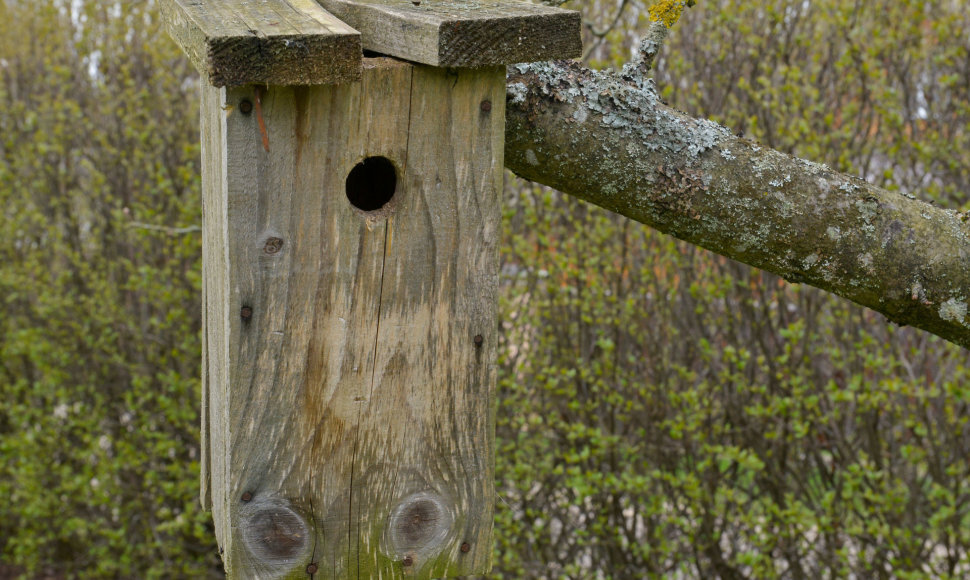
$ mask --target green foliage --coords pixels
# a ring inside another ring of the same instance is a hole
[[[198,505],[198,458],[200,236],[144,227],[199,224],[197,88],[185,80],[192,75],[176,48],[162,36],[153,7],[143,2],[109,2],[0,1],[0,231],[0,303],[0,489],[0,560],[16,566],[0,572],[87,578],[146,577],[205,577],[217,562],[209,521]]]
[[[970,203],[970,84],[966,64],[970,58],[970,41],[965,33],[970,25],[970,13],[962,1],[880,0],[862,4],[833,0],[806,2],[704,2],[673,30],[671,42],[658,67],[662,77],[657,79],[671,103],[690,112],[708,116],[768,146],[825,163],[838,170],[864,176],[883,187],[909,192],[955,208]]]
[[[599,210],[536,188],[512,195],[506,210],[511,244],[506,248],[499,419],[498,578],[664,578],[678,573],[699,578],[896,577],[905,572],[955,578],[970,562],[966,483],[970,477],[969,370],[966,352],[916,332],[887,326],[871,313],[702,252]]]

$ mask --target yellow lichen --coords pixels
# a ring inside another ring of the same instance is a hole
[[[661,22],[668,28],[672,27],[680,18],[685,7],[690,7],[695,4],[695,0],[657,0],[648,10],[651,20],[655,22]]]

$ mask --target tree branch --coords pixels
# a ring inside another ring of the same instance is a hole
[[[653,68],[654,61],[659,54],[662,48],[668,33],[668,27],[662,22],[652,22],[646,35],[641,40],[637,53],[632,62],[625,66],[623,71],[623,75],[629,77],[638,75],[642,79],[647,79],[650,72]]]
[[[918,327],[970,349],[970,319],[967,308],[970,292],[970,228],[967,214],[941,209],[908,196],[879,189],[857,178],[759,146],[710,121],[693,118],[662,105],[651,81],[589,70],[576,63],[565,61],[514,66],[509,68],[505,164],[517,175],[555,188],[722,255],[777,274],[791,282],[810,284],[874,309],[896,323]]]

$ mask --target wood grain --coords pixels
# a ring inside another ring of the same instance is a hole
[[[381,59],[366,59],[362,82],[334,86],[262,88],[262,112],[271,147],[265,152],[255,114],[243,115],[238,104],[254,98],[252,89],[206,89],[203,103],[205,184],[204,229],[208,414],[208,475],[217,534],[230,578],[305,578],[312,563],[315,578],[428,578],[485,573],[491,552],[496,308],[499,217],[504,121],[504,67],[454,72]],[[345,178],[356,164],[368,156],[385,156],[397,166],[398,184],[393,200],[381,210],[365,213],[351,206],[345,194]]]
[[[311,85],[357,81],[360,76],[362,52],[359,33],[322,9],[314,0],[265,0],[241,2],[237,0],[161,0],[161,9],[168,33],[180,46],[203,76],[214,86],[235,86],[251,84]]]
[[[416,4],[409,0],[316,0],[334,15],[361,32],[364,49],[420,63],[444,67],[475,67],[579,57],[582,51],[580,34],[581,18],[578,12],[513,0],[425,0]]]

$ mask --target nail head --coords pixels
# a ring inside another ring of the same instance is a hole
[[[483,112],[490,112],[492,108],[492,104],[491,101],[486,99],[482,101],[480,107]]]
[[[311,575],[316,573],[318,570],[318,565],[315,563],[310,563],[306,568],[306,572]]]
[[[241,498],[243,502],[248,502],[252,500],[252,493],[247,491],[247,492],[243,493]]]
[[[243,99],[239,104],[239,111],[245,115],[249,115],[253,109],[253,103],[247,99]]]
[[[470,544],[467,542],[463,542],[460,547],[460,551],[463,553],[468,553],[470,550]]]
[[[484,340],[483,336],[479,334],[474,337],[474,343],[476,347],[481,347],[483,344]]]
[[[242,319],[247,321],[251,319],[253,315],[253,311],[252,307],[248,306],[243,306],[240,311],[240,315]]]
[[[411,566],[413,563],[413,559],[411,556],[407,556],[403,559],[402,564],[405,566]]]

